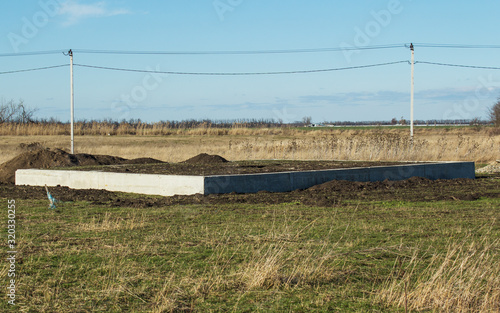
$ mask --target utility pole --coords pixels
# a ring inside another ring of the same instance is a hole
[[[68,53],[70,57],[70,82],[71,88],[70,86],[71,94],[71,143],[71,154],[74,154],[74,92],[73,71],[73,53],[71,49],[70,49]]]
[[[410,44],[411,54],[411,110],[410,115],[411,125],[410,123],[411,140],[413,143],[414,127],[414,66],[415,62],[414,57],[414,47],[412,43]]]

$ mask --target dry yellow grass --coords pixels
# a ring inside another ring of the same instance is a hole
[[[478,240],[470,236],[459,242],[450,242],[447,251],[441,254],[436,254],[432,256],[425,270],[415,277],[416,268],[422,266],[423,260],[415,256],[410,261],[407,270],[400,269],[395,271],[400,273],[389,279],[385,287],[378,291],[380,299],[393,305],[416,311],[429,310],[443,312],[500,312],[500,265],[497,252],[500,244],[499,240],[490,241],[486,236]]]
[[[464,161],[489,162],[500,158],[500,136],[495,128],[466,128],[452,129],[430,128],[416,130],[413,143],[409,138],[407,129],[345,129],[339,128],[309,131],[285,128],[260,129],[238,128],[227,129],[205,128],[182,130],[169,130],[168,134],[160,135],[151,135],[147,132],[136,135],[100,135],[75,132],[75,153],[84,153],[114,155],[127,158],[150,157],[170,162],[179,162],[200,153],[218,154],[230,160],[273,159],[322,160],[350,160],[425,161]],[[0,162],[5,162],[23,151],[19,146],[22,143],[40,142],[44,147],[69,149],[69,135],[2,135],[0,139]],[[0,128],[0,134],[7,131]]]
[[[130,214],[125,218],[114,218],[110,212],[106,212],[103,216],[99,217],[92,217],[90,220],[82,221],[76,228],[81,231],[90,231],[94,232],[103,231],[109,231],[125,229],[126,230],[133,230],[144,226],[145,215],[144,213],[139,217],[137,213]]]

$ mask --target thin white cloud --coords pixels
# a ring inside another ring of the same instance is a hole
[[[364,105],[368,103],[376,103],[384,105],[397,105],[401,103],[405,103],[410,101],[410,91],[395,91],[386,90],[375,92],[355,92],[317,95],[307,95],[299,97],[300,103],[315,103],[334,104],[344,106]],[[462,103],[468,99],[489,100],[494,99],[500,92],[500,86],[477,87],[471,86],[465,86],[461,87],[450,87],[435,89],[420,90],[415,93],[415,101],[424,101],[428,103],[441,103],[445,102],[452,103]]]
[[[68,1],[61,2],[58,14],[59,15],[65,18],[63,25],[68,26],[76,24],[81,21],[88,18],[99,18],[127,14],[131,13],[129,10],[121,8],[117,9],[109,9],[104,1],[88,4],[79,3],[77,0],[66,0]]]

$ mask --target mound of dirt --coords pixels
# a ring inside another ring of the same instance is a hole
[[[196,164],[210,164],[225,163],[229,162],[229,161],[222,157],[218,155],[211,155],[204,153],[198,155],[187,160],[183,161],[183,163]]]
[[[41,168],[66,167],[73,166],[113,165],[118,164],[136,164],[157,163],[161,163],[161,161],[148,158],[144,158],[129,160],[120,157],[105,155],[77,154],[71,154],[59,149],[45,149],[43,148],[25,152],[0,166],[0,182],[7,183],[15,183],[15,171],[18,169]]]

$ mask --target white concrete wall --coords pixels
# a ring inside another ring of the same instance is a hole
[[[187,195],[199,193],[204,194],[204,178],[201,176],[158,175],[150,174],[138,174],[116,173],[89,171],[38,170],[35,169],[16,170],[16,185],[53,186],[61,185],[76,189],[102,189],[112,191],[116,191],[166,196],[179,195]]]

